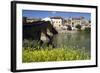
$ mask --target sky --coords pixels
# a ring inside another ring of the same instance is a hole
[[[77,12],[67,12],[53,11],[46,11],[32,10],[23,10],[22,12],[22,16],[34,18],[43,18],[55,16],[59,16],[63,18],[76,17],[80,17],[81,16],[86,18],[84,19],[90,20],[91,16],[91,13],[87,13]]]

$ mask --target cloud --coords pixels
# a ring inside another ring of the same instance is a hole
[[[52,11],[52,14],[56,14],[56,11]]]

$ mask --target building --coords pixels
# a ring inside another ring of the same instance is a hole
[[[78,25],[82,25],[81,26],[83,30],[84,28],[90,26],[90,24],[88,20],[87,20],[83,17],[71,17],[69,18],[64,20],[64,25],[68,26],[66,25],[68,25],[72,27],[72,30],[76,30],[76,26]]]
[[[46,17],[42,19],[40,18],[35,18],[27,17],[23,17],[23,24],[32,24],[33,22],[42,21],[48,21],[52,24],[55,29],[60,31],[61,30],[68,30],[69,26],[71,30],[77,30],[76,26],[79,25],[80,25],[82,30],[83,30],[87,27],[91,27],[91,21],[88,20],[83,17],[75,17],[63,18],[59,16],[55,16],[53,17]]]
[[[79,18],[71,18],[71,24],[72,30],[76,30],[76,26],[79,25],[81,25],[81,20],[83,19]]]
[[[63,25],[63,18],[61,17],[52,17],[50,18],[52,23],[54,27],[54,28],[58,29],[62,29],[61,28]]]
[[[91,26],[91,22],[90,24],[89,20],[83,19],[81,24],[82,28],[80,29],[84,29],[88,27],[90,28]]]
[[[27,18],[26,22],[28,23],[32,23],[37,21],[41,21],[41,19],[39,18]]]
[[[47,18],[43,18],[42,21],[50,21],[51,23],[51,21],[50,17],[45,17]]]

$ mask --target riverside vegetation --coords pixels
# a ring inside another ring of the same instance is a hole
[[[54,61],[65,61],[80,60],[85,60],[90,59],[90,55],[87,53],[85,48],[79,49],[80,48],[71,47],[69,46],[70,47],[62,45],[60,48],[53,48],[52,46],[48,46],[48,47],[45,45],[44,44],[42,48],[39,44],[39,42],[35,42],[33,46],[32,44],[34,43],[26,40],[23,45],[24,45],[22,52],[22,61],[25,63],[35,62],[39,62]]]
[[[50,49],[48,46],[47,48],[38,50],[32,50],[26,49],[28,50],[24,49],[23,52],[23,57],[22,55],[23,59],[23,62],[27,63],[32,62],[38,62],[53,61],[63,61],[78,60],[83,60],[90,59],[89,55],[88,57],[88,52],[87,54],[83,48],[83,51],[81,51],[78,49],[68,48],[64,49],[66,48],[62,48]]]

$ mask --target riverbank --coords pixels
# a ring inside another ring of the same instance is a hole
[[[75,33],[80,31],[76,30],[64,30],[60,29],[56,31],[58,31],[58,33]]]

